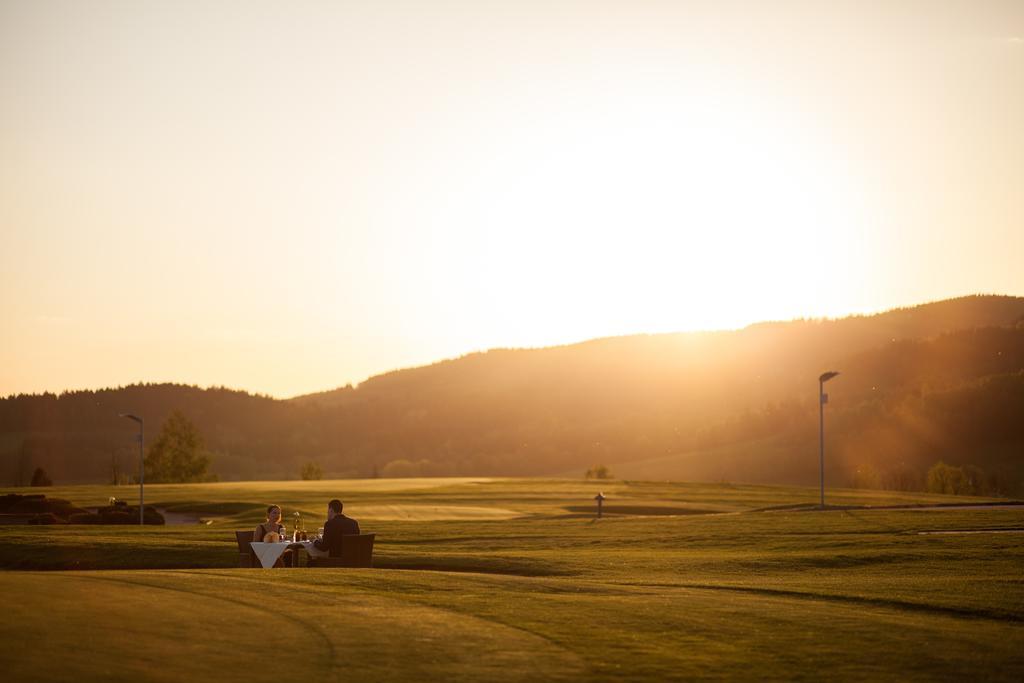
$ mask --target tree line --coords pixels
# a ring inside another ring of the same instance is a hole
[[[1024,352],[1024,298],[974,297],[878,315],[837,320],[763,324],[735,332],[620,337],[544,349],[500,349],[371,378],[361,385],[285,401],[228,389],[155,384],[0,399],[0,478],[26,485],[37,466],[61,482],[105,481],[134,471],[138,453],[132,425],[116,416],[125,411],[145,415],[149,431],[181,412],[202,436],[207,473],[226,479],[314,477],[313,464],[326,477],[580,474],[597,462],[627,476],[629,464],[680,456],[670,478],[812,483],[817,474],[817,374],[827,368],[844,373],[829,385],[834,399],[826,409],[830,478],[843,484],[925,488],[928,469],[940,459],[956,467],[974,464],[1012,488],[1022,482],[1021,464]]]

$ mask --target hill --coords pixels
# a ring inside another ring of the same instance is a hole
[[[675,478],[800,483],[813,483],[817,470],[817,375],[829,368],[843,373],[828,385],[833,398],[827,409],[830,478],[840,483],[920,486],[927,468],[939,459],[982,467],[998,489],[1016,490],[1022,480],[1024,385],[1024,297],[974,296],[845,319],[761,323],[737,331],[626,336],[540,349],[499,349],[373,377],[360,385],[283,401],[221,388],[205,389],[167,384],[0,398],[0,476],[16,484],[41,465],[58,481],[107,481],[115,470],[134,472],[133,426],[115,416],[125,410],[145,415],[150,432],[177,407],[198,425],[214,455],[214,471],[224,478],[296,478],[302,462],[316,461],[328,476],[533,475],[581,471],[598,462],[621,474]]]

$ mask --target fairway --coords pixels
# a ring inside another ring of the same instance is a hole
[[[174,681],[215,678],[226,681],[271,681],[294,675],[336,678],[356,674],[368,680],[385,680],[396,674],[417,671],[452,678],[467,672],[486,680],[517,680],[527,673],[545,678],[583,671],[576,655],[526,631],[490,621],[391,597],[344,589],[344,585],[306,587],[293,576],[282,582],[240,573],[148,572],[103,572],[80,575],[23,575],[7,586],[23,592],[44,592],[63,606],[61,629],[31,627],[46,625],[18,607],[13,612],[14,621],[31,625],[18,636],[45,643],[45,657],[28,659],[13,668],[16,679],[66,680],[69,670],[94,675]],[[267,656],[258,657],[259,643],[268,643]]]
[[[480,519],[490,519],[497,520],[514,518],[520,516],[516,511],[497,507],[489,507],[462,505],[429,505],[397,504],[395,505],[366,505],[362,507],[361,518],[366,520],[379,521],[411,520],[422,521],[446,521]]]
[[[726,679],[1019,680],[1024,673],[1024,542],[1024,507],[963,508],[964,497],[837,490],[829,499],[848,508],[820,511],[793,507],[814,502],[816,491],[798,488],[630,482],[491,480],[394,480],[378,486],[341,481],[147,487],[147,499],[170,509],[212,515],[213,523],[159,527],[4,527],[8,542],[0,548],[0,580],[10,613],[0,626],[0,637],[30,655],[13,661],[12,680],[278,680],[283,677],[316,680],[701,680]],[[366,532],[378,533],[374,569],[238,569],[232,530],[255,526],[267,501],[303,511],[308,527],[322,523],[322,504],[337,494]],[[104,487],[65,487],[47,492],[88,506],[129,490]],[[585,511],[599,489],[614,512],[599,521]],[[449,519],[397,512],[443,510]],[[927,509],[870,509],[886,505],[940,506]]]

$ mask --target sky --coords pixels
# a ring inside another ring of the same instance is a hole
[[[237,388],[285,398],[359,382],[375,374],[496,347],[546,346],[620,334],[738,328],[754,322],[870,312],[973,293],[1024,294],[1024,2],[1010,1],[546,1],[202,2],[0,0],[0,396],[164,381]]]

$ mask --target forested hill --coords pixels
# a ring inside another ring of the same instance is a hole
[[[150,435],[177,408],[198,425],[213,456],[213,471],[223,478],[297,478],[302,463],[318,462],[326,476],[523,475],[581,472],[593,464],[605,464],[618,474],[666,478],[805,483],[815,481],[817,464],[817,376],[826,369],[843,373],[829,384],[829,477],[836,483],[918,483],[934,461],[978,464],[1009,490],[1020,485],[1024,470],[1024,298],[977,295],[869,316],[756,324],[740,331],[626,336],[540,349],[500,349],[374,377],[357,386],[282,401],[237,391],[162,384],[0,399],[0,480],[24,483],[34,467],[42,465],[57,482],[110,480],[113,470],[133,471],[133,425],[116,415],[128,411],[145,416]]]

